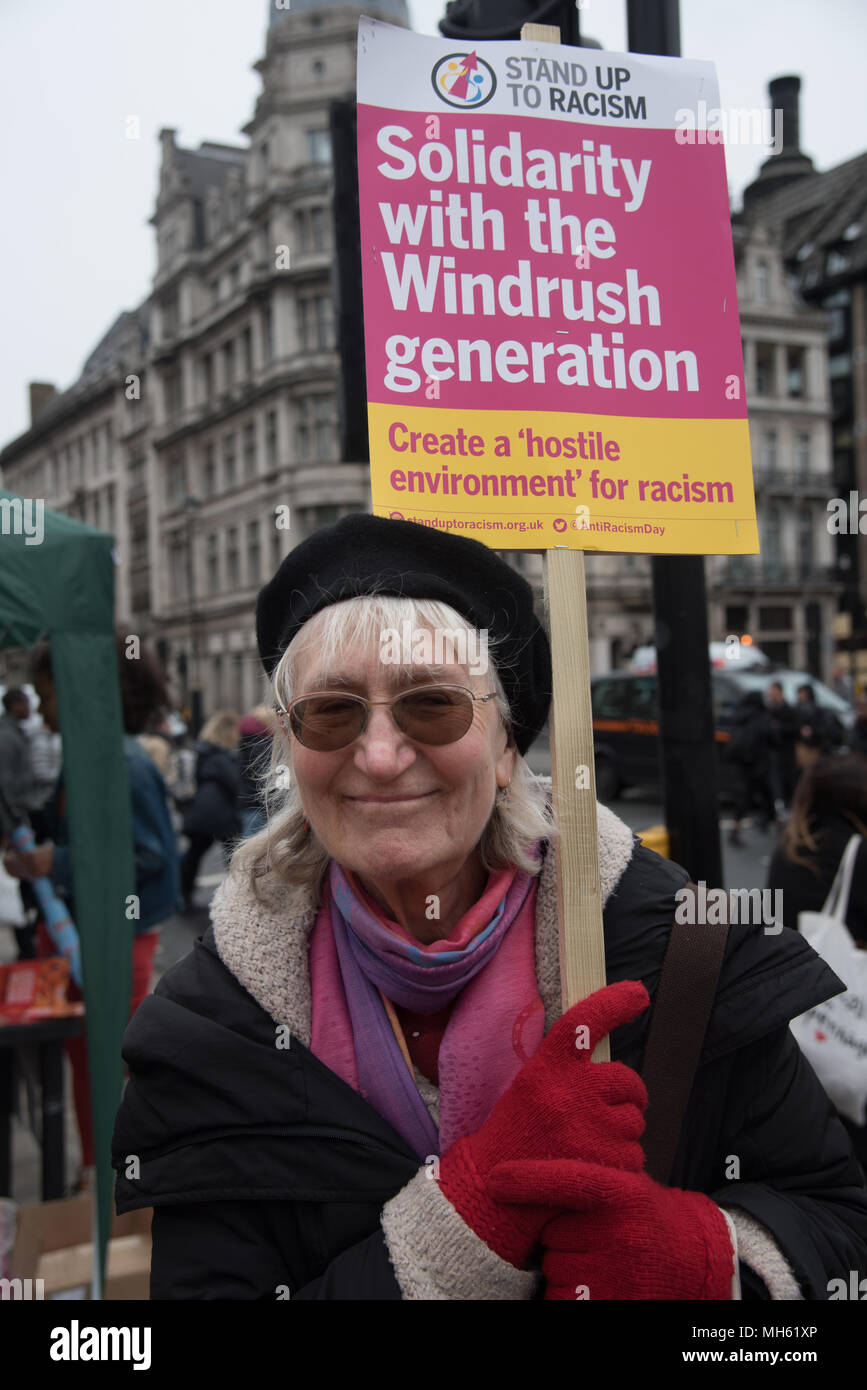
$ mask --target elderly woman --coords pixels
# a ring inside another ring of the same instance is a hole
[[[297,545],[259,596],[256,633],[282,726],[272,754],[276,800],[265,828],[239,847],[212,907],[212,926],[187,957],[166,974],[128,1028],[123,1051],[132,1073],[114,1131],[118,1211],[154,1206],[151,1296],[157,1299],[630,1299],[827,1298],[827,1281],[867,1264],[867,1199],[846,1133],[788,1031],[788,1019],[838,990],[840,984],[796,933],[733,928],[669,1187],[648,1177],[640,1144],[647,1095],[640,1076],[649,1011],[685,871],[640,846],[624,823],[599,806],[599,852],[609,985],[561,1016],[551,793],[529,771],[523,756],[548,715],[551,656],[525,581],[484,545],[407,522],[353,515]],[[614,1061],[590,1063],[591,1047],[609,1032]]]

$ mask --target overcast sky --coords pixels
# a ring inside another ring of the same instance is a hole
[[[250,118],[261,83],[250,66],[264,52],[267,0],[37,0],[0,0],[0,150],[4,211],[0,224],[0,264],[3,268],[0,343],[0,446],[28,426],[27,382],[49,380],[64,389],[76,379],[84,360],[121,310],[133,307],[148,294],[154,266],[154,230],[148,225],[157,187],[160,127],[176,126],[180,144],[195,147],[204,139],[244,145],[240,129]],[[768,78],[790,72],[801,75],[801,145],[821,170],[860,153],[867,145],[864,56],[867,51],[867,2],[861,0],[681,0],[682,55],[716,62],[724,107],[764,107]],[[584,0],[582,30],[613,51],[625,50],[625,0]],[[765,155],[756,147],[728,146],[729,187],[737,200]],[[439,0],[409,0],[415,29],[433,35],[445,5]],[[129,116],[140,118],[140,139],[126,138]]]

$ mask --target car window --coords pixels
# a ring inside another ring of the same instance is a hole
[[[712,673],[711,680],[712,706],[714,722],[719,723],[720,719],[731,718],[743,692],[738,686],[737,682],[729,677]]]
[[[625,716],[630,681],[621,679],[601,679],[593,683],[591,693],[592,714],[598,718],[620,718]]]
[[[651,720],[658,720],[657,678],[653,676],[636,677],[631,683],[632,690],[629,711],[630,715],[636,718]]]

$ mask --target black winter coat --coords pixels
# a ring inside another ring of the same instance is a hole
[[[803,911],[821,911],[831,887],[844,851],[852,835],[858,832],[852,822],[842,815],[828,815],[820,818],[814,815],[810,820],[810,830],[817,845],[816,855],[809,855],[810,865],[795,863],[788,859],[779,847],[774,851],[768,873],[768,887],[782,892],[783,919],[786,926],[797,930],[799,913]],[[863,838],[856,857],[850,892],[846,925],[856,941],[867,945],[867,841]]]
[[[256,1299],[395,1300],[402,1296],[380,1223],[381,1208],[413,1178],[420,1164],[399,1135],[369,1104],[293,1035],[288,1049],[275,1046],[275,1011],[263,1009],[220,958],[213,924],[185,959],[168,971],[128,1025],[123,1050],[131,1075],[117,1118],[113,1146],[118,1212],[153,1206],[152,1299]],[[669,1184],[706,1193],[722,1206],[742,1208],[769,1230],[808,1299],[825,1299],[829,1279],[867,1270],[867,1195],[845,1131],[787,1028],[789,1019],[840,990],[840,982],[798,934],[764,935],[760,928],[734,925]],[[674,894],[688,879],[684,870],[644,848],[617,822],[627,839],[628,864],[605,902],[607,980],[642,979],[653,998],[676,904]],[[611,1034],[611,1055],[640,1071],[650,1010]],[[242,930],[235,971],[259,980],[263,968]],[[769,1298],[761,1278],[741,1263],[744,1298]],[[141,1159],[140,1178],[127,1178],[125,1158],[134,1153]],[[741,1163],[740,1181],[728,1180],[732,1155]]]
[[[183,829],[186,834],[210,836],[217,841],[229,840],[240,833],[241,826],[239,810],[241,787],[240,765],[236,754],[224,748],[206,741],[199,741],[196,745],[197,756],[196,773],[197,788],[194,797],[185,808],[183,815]]]

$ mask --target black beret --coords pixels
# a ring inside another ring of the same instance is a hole
[[[293,548],[258,596],[256,610],[257,643],[264,668],[270,678],[286,648],[305,622],[321,609],[351,597],[375,593],[447,602],[479,630],[487,630],[489,643],[495,648],[495,662],[510,708],[515,743],[523,755],[545,724],[551,699],[552,677],[549,642],[533,611],[532,591],[529,583],[491,549],[475,540],[408,521],[355,513],[319,530]]]

